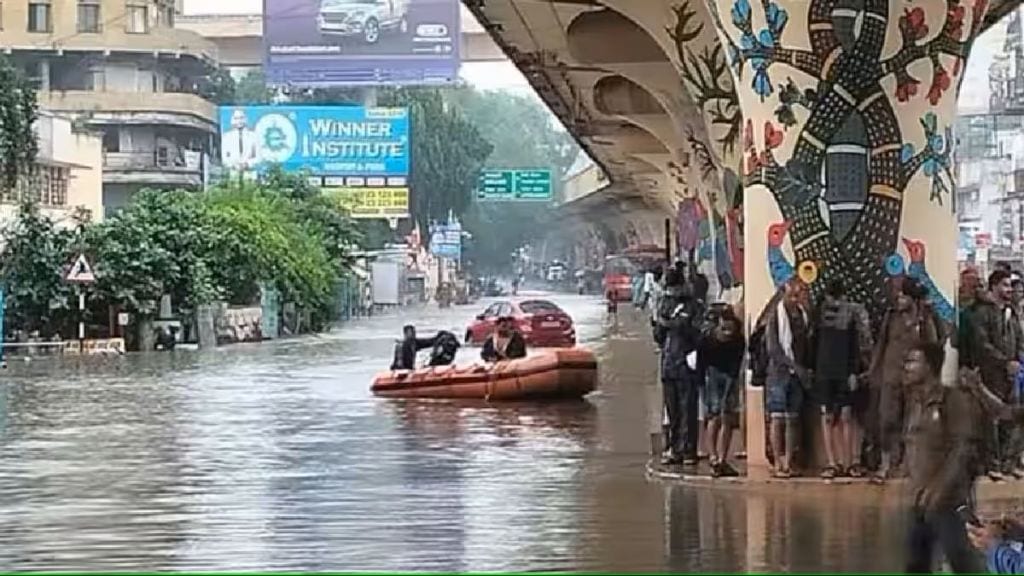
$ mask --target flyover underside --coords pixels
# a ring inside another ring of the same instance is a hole
[[[951,326],[956,281],[953,146],[957,96],[971,46],[978,34],[1019,4],[1018,0],[635,0],[486,0],[469,6],[560,119],[607,172],[613,185],[584,202],[562,208],[585,229],[588,223],[625,231],[631,221],[674,221],[675,252],[700,264],[711,279],[715,296],[743,303],[749,326],[761,316],[773,295],[788,285],[807,293],[810,307],[831,283],[841,284],[868,313],[871,333],[877,336],[888,294],[910,276],[926,287],[932,307]],[[599,234],[588,230],[579,242]]]
[[[933,178],[935,172],[951,172],[942,145],[945,109],[953,105],[969,48],[977,34],[1020,4],[1020,0],[491,0],[465,0],[467,6],[615,185],[603,193],[635,200],[629,204],[603,203],[601,210],[576,211],[573,217],[626,224],[636,212],[674,220],[676,253],[695,260],[728,291],[750,281],[745,271],[757,268],[757,292],[773,292],[781,276],[772,279],[769,259],[782,252],[795,277],[801,264],[815,294],[832,278],[848,280],[872,311],[880,310],[887,273],[878,261],[895,254],[905,261],[913,258],[897,240],[905,212],[903,194],[926,170],[936,191],[954,182]],[[847,240],[859,247],[860,268],[841,271],[835,263],[848,258],[841,246]],[[848,187],[829,183],[828,170],[858,175]],[[876,217],[891,220],[880,236],[863,237]],[[925,215],[941,205],[941,193],[929,194]],[[790,222],[781,238],[769,238],[772,224]],[[849,93],[875,85],[885,102],[866,94]],[[930,112],[939,122],[914,131]],[[768,297],[757,297],[753,308],[759,310]],[[839,73],[849,76],[832,92]],[[758,211],[744,206],[744,199],[753,199]],[[949,221],[948,209],[938,213]]]

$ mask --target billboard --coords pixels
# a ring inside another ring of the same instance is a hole
[[[409,191],[408,187],[396,188],[359,188],[343,187],[341,188],[325,188],[324,193],[334,198],[349,211],[350,217],[365,219],[403,219],[409,217]]]
[[[455,220],[448,223],[436,223],[430,226],[430,252],[435,256],[457,260],[461,259],[462,229],[461,224]]]
[[[406,108],[366,108],[358,106],[241,106],[220,108],[222,165],[229,170],[247,172],[259,171],[277,163],[289,171],[308,170],[315,175],[373,177],[406,176],[409,171],[409,114]]]
[[[319,87],[392,84],[447,84],[456,81],[459,67],[460,23],[460,0],[264,0],[264,70],[268,84],[304,87]]]

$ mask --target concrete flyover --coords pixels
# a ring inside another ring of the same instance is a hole
[[[803,286],[814,299],[833,281],[841,282],[869,314],[872,332],[878,328],[890,286],[909,275],[928,285],[933,308],[952,327],[956,277],[953,148],[956,102],[969,51],[976,36],[1020,4],[1018,0],[469,0],[465,3],[556,114],[606,172],[611,183],[591,198],[577,199],[561,209],[577,220],[581,244],[600,236],[587,226],[622,231],[632,223],[674,217],[680,245],[673,248],[694,258],[711,278],[715,296],[742,302],[749,326],[756,322],[782,286]],[[750,474],[762,473],[765,463],[760,390],[747,390]]]

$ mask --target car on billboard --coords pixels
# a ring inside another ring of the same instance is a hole
[[[376,44],[384,31],[396,31],[404,35],[409,30],[407,17],[409,0],[322,0],[318,20],[319,31],[324,34],[359,37],[367,44]]]

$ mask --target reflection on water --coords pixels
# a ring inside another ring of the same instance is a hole
[[[795,494],[781,497],[648,484],[642,472],[646,456],[645,391],[656,385],[652,350],[644,329],[626,324],[623,336],[600,345],[602,310],[597,300],[569,297],[561,300],[577,320],[581,339],[596,347],[601,357],[601,391],[587,401],[539,406],[373,399],[366,388],[374,373],[390,361],[394,338],[407,318],[374,318],[320,338],[227,348],[208,353],[181,353],[55,364],[39,362],[11,367],[0,390],[0,570],[535,570],[732,571],[890,570],[901,566],[902,517],[897,509],[865,503],[862,498]],[[478,310],[425,311],[415,322],[425,329],[462,327]]]

